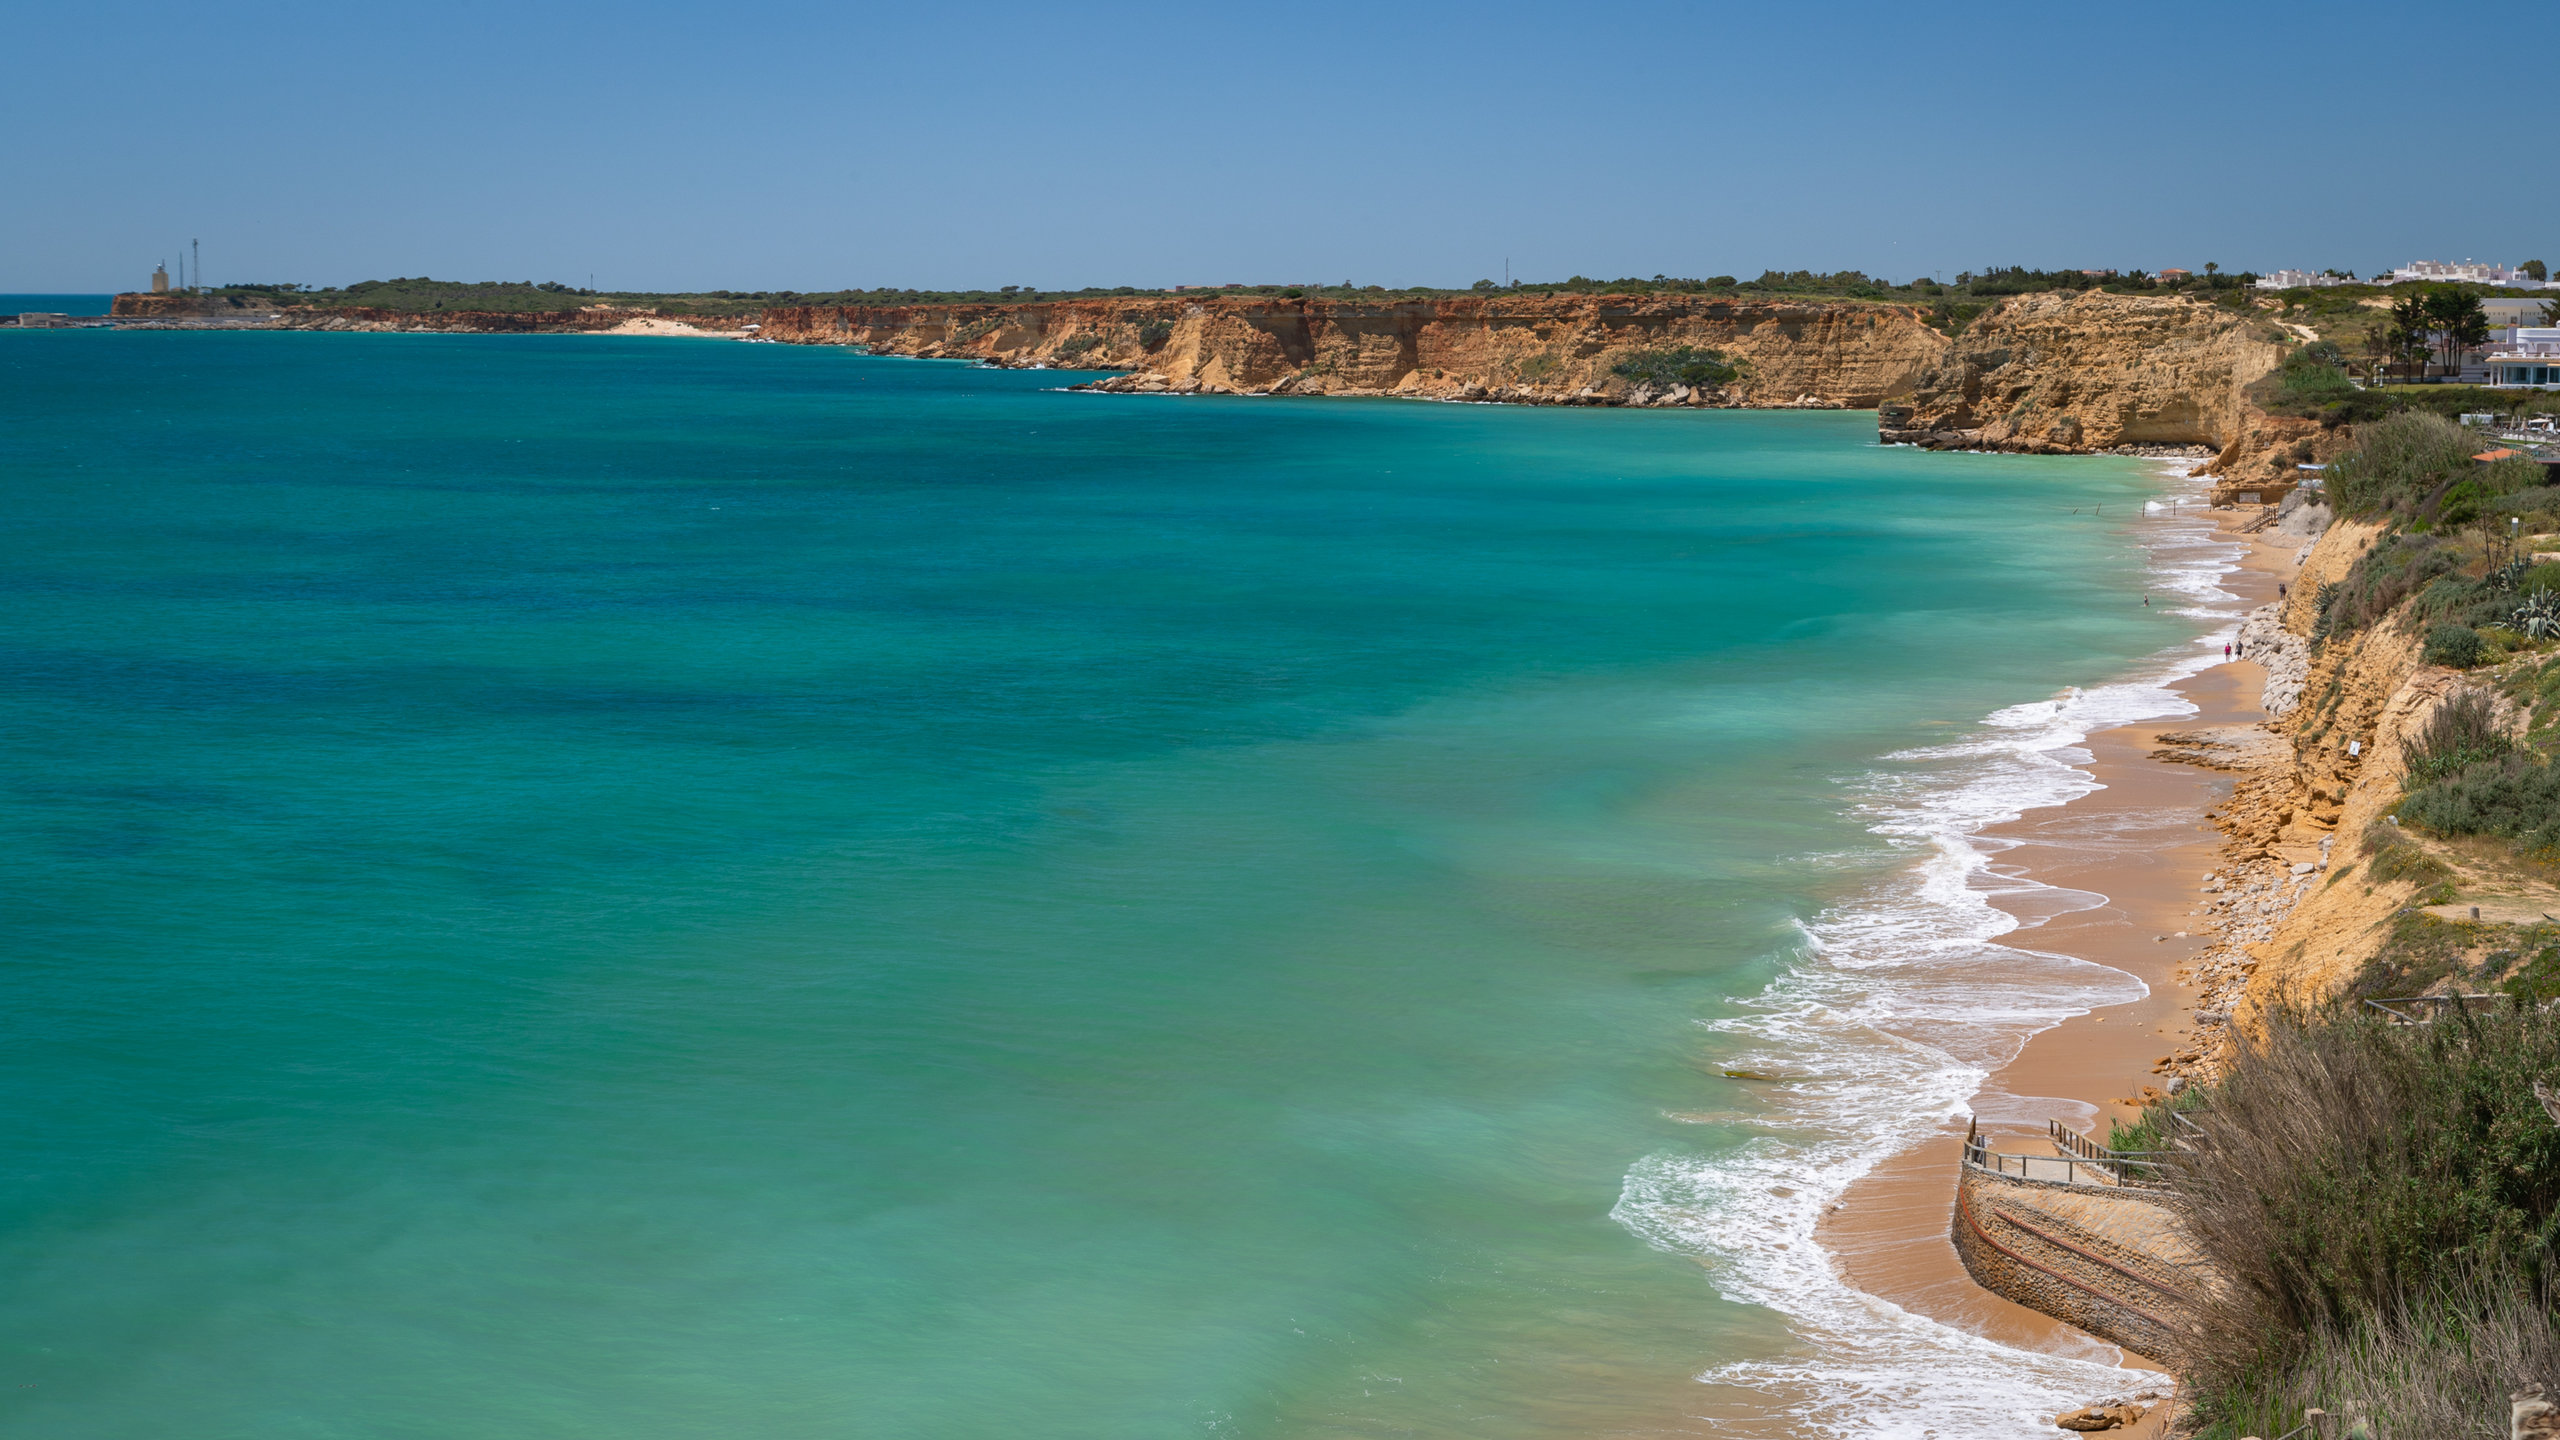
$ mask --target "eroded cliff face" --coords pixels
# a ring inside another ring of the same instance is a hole
[[[2015,296],[1975,319],[1917,386],[1908,410],[1885,414],[1886,438],[1943,447],[2072,454],[2138,445],[2197,445],[2215,448],[2217,468],[2238,458],[2233,450],[2270,421],[2248,398],[2247,387],[2279,366],[2287,345],[2264,319],[2181,297],[2136,296],[2092,291]]]
[[[2202,976],[2212,991],[2199,1013],[2212,1043],[2195,1047],[2208,1067],[2225,1022],[2249,1029],[2270,1009],[2321,1004],[2345,990],[2392,939],[2408,908],[2431,880],[2423,868],[2375,865],[2364,837],[2384,834],[2422,848],[2427,844],[2388,825],[2387,814],[2402,799],[2403,746],[2460,678],[2459,673],[2422,663],[2422,637],[2397,615],[2348,637],[2334,637],[2312,656],[2297,699],[2265,727],[2284,742],[2270,763],[2243,777],[2215,818],[2229,839],[2218,875],[2227,886],[2252,886],[2272,923],[2240,948],[2227,972]],[[2304,558],[2274,619],[2291,635],[2307,638],[2317,621],[2320,586],[2341,580],[2385,530],[2380,523],[2341,521],[2329,527]]]
[[[804,307],[768,310],[762,336],[797,343],[860,344],[884,354],[1126,371],[1093,387],[1127,392],[1400,396],[1564,404],[1867,408],[1905,394],[1937,363],[1949,343],[1910,307],[1867,304],[1754,304],[1680,296],[1495,296],[1371,302],[1218,297],[1046,302],[1016,306]],[[1649,389],[1610,373],[1631,352],[1683,345],[1712,349],[1746,363],[1743,378],[1722,387]]]

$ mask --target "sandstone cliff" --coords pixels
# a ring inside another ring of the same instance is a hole
[[[2421,626],[2408,622],[2409,601],[2380,622],[2321,644],[2294,686],[2271,698],[2267,731],[2282,743],[2248,766],[2215,817],[2227,837],[2224,860],[2206,886],[2208,906],[2219,914],[2227,941],[2199,957],[2195,978],[2205,987],[2195,1039],[2160,1067],[2163,1072],[2211,1071],[2234,1025],[2245,1031],[2270,1009],[2323,1004],[2362,985],[2394,994],[2431,990],[2475,991],[2548,942],[2560,896],[2549,872],[2506,855],[2496,842],[2447,842],[2398,827],[2389,817],[2403,797],[2404,747],[2447,695],[2465,686],[2499,690],[2515,677],[2493,670],[2465,673],[2423,663]],[[2299,639],[2314,632],[2321,586],[2341,581],[2385,532],[2380,523],[2339,522],[2302,558],[2285,603],[2266,618]],[[2530,670],[2548,657],[2528,654],[2510,664]]]
[[[2005,301],[1976,319],[1918,385],[1908,410],[1885,415],[1889,438],[1952,448],[2074,453],[2128,445],[2206,445],[2225,452],[2265,418],[2247,398],[2247,387],[2280,365],[2287,344],[2260,318],[2189,299],[2088,292],[2030,294]]]
[[[859,344],[883,354],[1125,370],[1094,389],[1167,393],[1358,395],[1548,403],[1871,407],[1912,390],[1949,344],[1911,307],[1861,303],[1756,304],[1685,296],[1503,296],[1378,301],[1221,297],[1042,302],[1033,304],[775,308],[764,315],[764,337],[796,343]],[[1743,378],[1714,390],[1640,388],[1610,373],[1629,352],[1685,345],[1712,349],[1746,363]]]

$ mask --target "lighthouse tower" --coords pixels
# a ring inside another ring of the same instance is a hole
[[[169,293],[169,278],[164,262],[156,268],[151,278],[151,293],[156,295]]]

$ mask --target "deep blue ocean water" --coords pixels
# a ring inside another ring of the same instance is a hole
[[[1772,1310],[1721,1300],[1707,1268],[1611,1217],[1645,1157],[1717,1158],[1752,1141],[1702,1027],[1801,961],[1802,921],[1903,863],[1846,798],[1885,756],[2161,652],[2194,626],[2151,608],[2133,516],[2159,483],[2137,464],[1880,450],[1871,414],[1649,413],[1060,393],[1065,377],[703,340],[69,332],[0,333],[0,698],[6,1005],[0,1012],[0,1433],[26,1437],[1538,1437],[1683,1430],[1707,1368],[1805,1347]]]

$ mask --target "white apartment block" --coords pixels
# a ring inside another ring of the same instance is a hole
[[[2529,289],[2560,288],[2560,284],[2533,280],[2520,271],[2494,264],[2467,260],[2458,264],[2432,261],[2417,261],[2393,271],[2389,283],[2428,282],[2452,282]]]
[[[2487,383],[2500,388],[2525,387],[2560,389],[2560,326],[2540,327],[2509,326],[2493,339],[2475,363],[2485,368]]]

